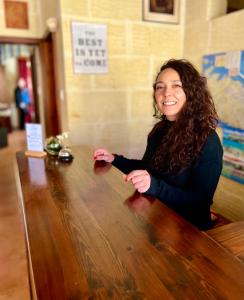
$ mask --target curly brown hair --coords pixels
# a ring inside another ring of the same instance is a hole
[[[184,59],[171,59],[163,64],[156,78],[156,82],[160,73],[167,68],[172,68],[179,74],[185,94],[187,99],[176,120],[173,124],[160,144],[152,159],[152,163],[154,168],[159,171],[163,171],[167,173],[174,174],[178,173],[190,165],[198,156],[211,130],[215,130],[218,123],[218,118],[212,97],[207,87],[206,79],[200,75],[200,74],[190,62]],[[149,134],[149,136],[160,128],[164,127],[166,120],[165,116],[160,115],[157,107],[155,97],[154,98],[154,116],[161,119],[161,121],[157,123]]]

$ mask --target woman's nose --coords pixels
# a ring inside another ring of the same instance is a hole
[[[165,86],[164,93],[165,96],[168,96],[172,94],[172,88],[169,86]]]

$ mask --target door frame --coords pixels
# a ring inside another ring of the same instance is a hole
[[[57,89],[57,77],[55,65],[55,33],[50,32],[49,31],[41,41],[39,45],[40,54],[40,58],[42,65],[42,78],[43,98],[43,102],[45,117],[44,115],[45,123],[45,131],[47,136],[57,135],[60,134],[60,122],[58,102]]]

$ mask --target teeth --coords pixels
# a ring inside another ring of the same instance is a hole
[[[178,102],[174,101],[165,101],[164,100],[163,105],[174,105]]]

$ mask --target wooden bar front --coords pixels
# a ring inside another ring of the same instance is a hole
[[[156,199],[135,193],[133,187],[124,181],[122,173],[108,164],[94,163],[91,150],[82,146],[73,148],[74,160],[71,164],[62,163],[48,156],[42,159],[25,156],[23,152],[18,152],[17,156],[26,230],[26,237],[30,262],[30,276],[33,280],[32,291],[36,298],[41,300],[84,299],[153,299],[244,299],[244,265],[216,243]]]

